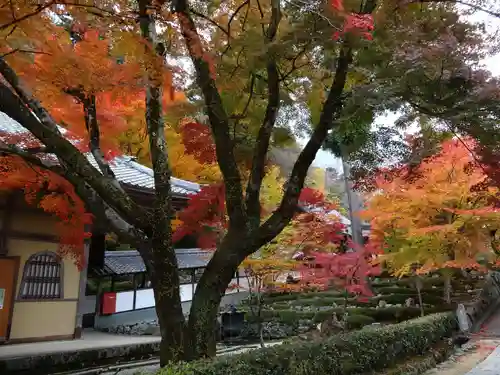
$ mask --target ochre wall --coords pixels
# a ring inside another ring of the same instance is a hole
[[[10,230],[18,232],[23,232],[35,234],[40,234],[57,236],[56,219],[52,217],[30,212],[22,212],[22,214],[18,213],[11,218],[10,226]]]
[[[62,275],[63,279],[62,290],[63,294],[60,300],[23,301],[18,298],[25,263],[31,255],[44,251],[56,251],[59,245],[55,240],[47,241],[34,240],[29,234],[51,235],[55,237],[57,233],[55,226],[56,219],[39,211],[20,209],[17,201],[16,208],[11,212],[12,216],[9,221],[8,230],[13,233],[7,241],[8,256],[20,257],[20,264],[15,295],[15,300],[11,324],[10,341],[35,341],[53,338],[71,338],[74,334],[79,293],[80,273],[70,258],[62,259]],[[23,233],[27,233],[27,238],[23,240]],[[0,218],[4,214],[0,208]]]

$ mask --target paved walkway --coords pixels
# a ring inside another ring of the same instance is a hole
[[[81,339],[73,340],[56,341],[35,343],[19,344],[6,345],[0,346],[0,359],[23,357],[28,357],[34,355],[71,352],[80,350],[91,349],[97,349],[149,343],[160,342],[160,337],[154,336],[136,336],[118,335],[90,330],[84,330]]]
[[[500,310],[484,323],[483,327],[479,333],[474,335],[469,343],[455,353],[450,359],[431,370],[425,373],[425,375],[500,375]]]

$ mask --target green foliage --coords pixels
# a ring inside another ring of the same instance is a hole
[[[395,287],[389,286],[387,287],[376,287],[375,289],[376,293],[385,294],[412,294],[416,293],[416,292],[415,288],[407,287],[393,286]],[[423,293],[426,293],[434,295],[441,295],[443,291],[439,288],[424,288],[420,291]]]
[[[346,309],[350,317],[360,315],[372,318],[377,322],[399,322],[419,317],[421,312],[419,308],[415,307],[400,307],[390,306],[392,307],[380,308],[358,307],[350,307]],[[321,311],[307,311],[285,310],[263,310],[261,313],[261,319],[264,321],[270,321],[274,320],[289,324],[293,324],[302,319],[310,319],[319,324],[329,317],[334,313],[342,315],[345,312],[343,306]],[[431,314],[441,312],[453,310],[453,306],[447,305],[440,305],[442,306],[428,308],[425,310],[427,314]],[[249,323],[257,322],[257,318],[253,316],[249,315],[245,318]]]
[[[369,316],[361,315],[351,315],[353,316],[348,316],[346,322],[346,328],[349,330],[353,330],[358,329],[376,322],[377,321],[373,318]]]
[[[272,303],[281,301],[285,301],[301,299],[309,299],[319,297],[323,298],[324,297],[343,297],[344,293],[336,291],[321,291],[319,292],[314,292],[292,293],[284,293],[272,295],[268,295],[264,300],[268,303]]]
[[[404,304],[408,298],[418,298],[416,290],[397,288],[398,293],[377,296],[369,298],[366,300],[360,300],[357,298],[348,298],[347,301],[349,305],[362,306],[376,306],[381,299],[390,304]],[[345,299],[341,294],[337,297],[322,296],[320,295],[312,297],[302,296],[299,294],[290,298],[283,300],[278,299],[278,306],[285,306],[285,301],[287,306],[330,306],[334,304],[340,305],[345,303]],[[443,299],[439,296],[435,294],[438,293],[431,289],[432,293],[422,293],[424,303],[429,304],[443,304]],[[266,302],[267,305],[276,306],[272,301],[268,300]],[[273,301],[277,301],[274,298]]]
[[[420,375],[433,368],[438,364],[448,358],[453,352],[455,348],[453,344],[447,340],[436,345],[430,350],[422,355],[415,356],[408,359],[406,358],[395,366],[381,371],[371,372],[363,375]]]
[[[434,344],[451,335],[456,328],[456,320],[453,314],[444,313],[432,315],[402,323],[379,328],[371,327],[345,335],[337,336],[318,342],[294,343],[287,345],[280,345],[231,356],[221,356],[210,362],[204,361],[197,362],[187,365],[176,365],[159,370],[158,375],[229,375],[241,373],[247,375],[297,375],[301,374],[330,375],[353,375],[389,367],[399,359],[423,353],[429,350]]]

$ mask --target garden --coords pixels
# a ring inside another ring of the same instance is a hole
[[[246,338],[259,338],[259,328],[261,323],[262,335],[264,340],[291,338],[302,340],[356,330],[369,325],[384,325],[402,322],[407,320],[440,312],[455,311],[458,303],[466,303],[471,301],[481,292],[485,277],[478,275],[465,277],[461,275],[454,278],[452,282],[452,301],[448,304],[443,295],[444,278],[437,275],[422,279],[423,286],[419,292],[415,286],[415,280],[411,278],[398,279],[390,278],[378,278],[373,280],[372,285],[375,296],[366,298],[362,298],[337,290],[286,292],[275,293],[263,296],[260,312],[251,308],[257,301],[251,297],[239,308],[245,312],[245,325],[241,335]]]
[[[258,339],[259,323],[263,326],[263,348],[236,355],[218,357],[214,359],[171,365],[159,371],[159,375],[228,375],[233,373],[282,375],[286,374],[297,375],[315,374],[320,375],[415,375],[420,374],[448,358],[459,345],[463,343],[457,320],[456,310],[459,303],[469,306],[480,303],[483,295],[492,293],[488,289],[489,276],[476,272],[464,272],[456,271],[451,279],[451,304],[446,301],[445,287],[448,278],[436,273],[421,277],[407,277],[399,278],[387,277],[373,278],[370,283],[375,296],[364,298],[333,289],[266,292],[261,295],[260,310],[252,309],[259,304],[254,294],[238,307],[245,312],[245,333],[249,338]],[[265,342],[276,340],[281,339],[281,345],[265,346]],[[336,324],[331,324],[334,313],[337,317]],[[328,329],[317,328],[329,322]],[[494,281],[495,288],[500,289]]]
[[[139,251],[154,290],[159,355],[163,375],[222,375],[242,372],[246,375],[368,374],[390,368],[404,375],[405,359],[431,363],[451,348],[458,329],[455,311],[460,304],[471,306],[483,299],[490,274],[500,266],[500,175],[498,171],[499,79],[484,66],[484,58],[499,50],[495,33],[486,30],[486,24],[467,18],[485,4],[478,0],[466,5],[459,1],[271,1],[119,0],[95,2],[38,1],[8,1],[0,6],[0,114],[22,128],[21,132],[0,128],[0,186],[13,192],[22,191],[27,202],[58,218],[59,256],[71,258],[80,272],[96,258],[93,245],[106,232]],[[262,350],[206,361],[216,355],[215,327],[222,298],[241,267],[250,271],[249,299],[237,306],[243,317],[237,330],[224,338],[261,342]],[[213,251],[186,314],[180,293],[181,280],[175,247],[195,239],[197,247]],[[343,163],[342,194],[334,190],[322,170],[316,181],[309,174],[325,149]],[[370,223],[370,237],[364,244],[354,224],[353,190],[362,195],[361,219]],[[303,276],[297,284],[277,281],[277,275],[298,270]],[[336,215],[347,195],[351,224],[344,224]],[[144,180],[119,170],[120,159],[144,174]],[[309,263],[293,259],[297,251],[315,259]],[[378,126],[378,120],[395,115],[385,126]],[[471,321],[485,310],[478,308],[471,312]],[[266,342],[276,340],[283,344],[266,348]]]

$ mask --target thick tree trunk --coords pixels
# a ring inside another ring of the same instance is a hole
[[[180,294],[179,275],[175,253],[168,241],[161,243],[153,243],[151,251],[152,255],[149,267],[152,285],[154,290],[156,311],[161,334],[160,355],[160,364],[162,367],[173,361],[186,360],[185,343],[186,327],[184,315],[182,309]]]
[[[188,329],[190,354],[189,355],[190,359],[206,358],[215,356],[216,350],[215,333],[216,322],[217,316],[222,298],[225,294],[226,290],[239,266],[246,256],[241,255],[241,244],[245,242],[246,235],[243,233],[227,234],[207,266],[197,286],[190,310]]]

